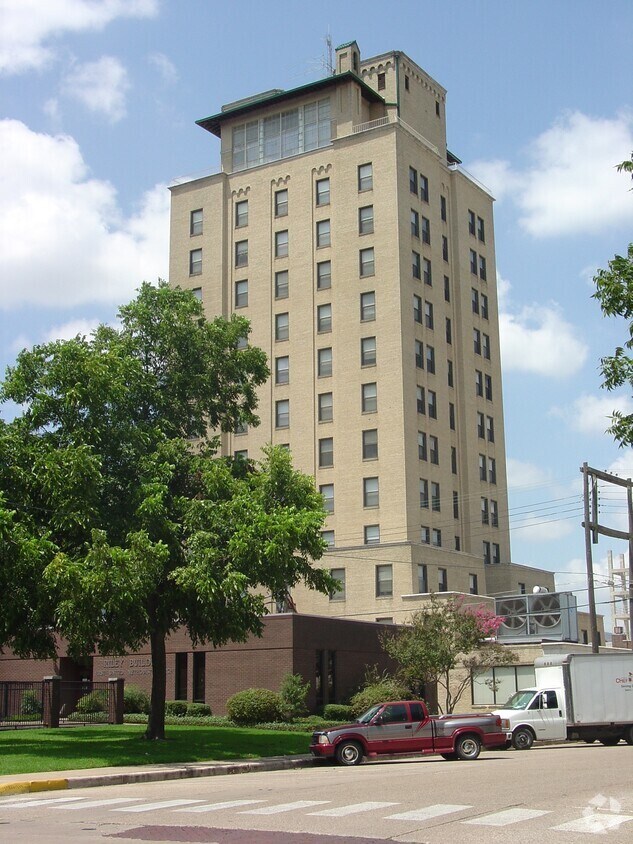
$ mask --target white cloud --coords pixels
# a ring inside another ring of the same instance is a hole
[[[99,325],[99,320],[95,319],[76,319],[58,326],[54,326],[48,329],[42,342],[51,342],[59,340],[69,340],[74,338],[78,335],[88,337],[90,337],[92,333]]]
[[[534,487],[547,486],[552,483],[549,473],[534,464],[512,458],[507,458],[506,469],[509,489],[525,489]]]
[[[96,61],[75,65],[66,75],[62,84],[62,93],[78,101],[90,111],[101,113],[114,123],[123,118],[126,113],[125,102],[126,94],[130,86],[125,68],[119,60],[110,56],[104,56]]]
[[[479,179],[489,186],[499,200],[509,196],[520,210],[519,224],[536,238],[581,233],[593,234],[614,225],[623,225],[633,223],[633,206],[629,191],[630,183],[615,169],[618,162],[629,158],[633,145],[633,114],[622,113],[613,118],[592,117],[576,111],[562,115],[555,124],[536,138],[527,149],[531,161],[524,169],[514,168],[509,162],[500,160],[477,161],[468,165],[468,169]]]
[[[108,182],[91,178],[76,141],[68,136],[35,133],[18,120],[0,120],[0,181],[3,185],[0,201],[0,249],[2,256],[0,275],[0,306],[6,309],[23,304],[58,307],[90,303],[120,304],[130,298],[143,280],[154,281],[159,277],[167,277],[168,266],[169,194],[165,186],[157,185],[143,196],[134,215],[126,217],[120,209],[115,188]]]
[[[587,357],[588,351],[586,344],[580,340],[574,327],[566,321],[558,307],[554,304],[547,306],[526,306],[517,313],[500,312],[499,321],[502,363],[505,371],[519,371],[532,373],[547,377],[564,378],[571,376],[581,369]]]
[[[568,407],[553,407],[550,411],[551,415],[558,417],[566,421],[571,429],[581,433],[590,435],[594,434],[599,435],[604,433],[611,423],[610,418],[614,410],[618,410],[626,414],[633,413],[633,401],[628,395],[606,394],[599,396],[594,396],[583,394]]]
[[[177,81],[178,77],[178,72],[175,65],[173,63],[165,54],[159,52],[148,55],[147,60],[149,64],[157,69],[165,83],[171,85]]]
[[[137,18],[152,17],[158,13],[158,0],[0,0],[0,73],[15,74],[28,70],[41,68],[54,58],[54,51],[49,42],[67,32],[77,32],[102,29],[116,18]]]

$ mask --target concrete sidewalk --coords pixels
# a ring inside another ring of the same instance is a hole
[[[312,766],[315,761],[311,755],[271,757],[257,760],[243,760],[217,762],[117,767],[47,772],[0,776],[0,798],[11,795],[47,791],[133,783],[141,783],[262,771],[284,770]]]

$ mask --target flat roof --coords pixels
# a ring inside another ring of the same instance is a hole
[[[252,112],[271,105],[284,103],[313,92],[317,92],[346,83],[353,82],[359,86],[365,99],[374,102],[384,102],[384,99],[353,72],[349,71],[341,74],[337,74],[302,86],[284,91],[275,91],[247,98],[229,106],[219,113],[196,121],[195,123],[218,137],[221,137],[221,125],[228,120],[247,115]]]

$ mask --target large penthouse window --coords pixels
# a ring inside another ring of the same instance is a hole
[[[328,145],[331,141],[330,99],[323,99],[304,106],[245,123],[234,127],[232,135],[232,151],[233,171],[238,171]]]

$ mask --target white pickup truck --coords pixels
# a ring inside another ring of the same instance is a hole
[[[615,745],[622,739],[633,746],[633,655],[615,651],[611,653],[560,654],[537,658],[535,662],[536,685],[516,692],[504,706],[492,713],[501,717],[503,728],[512,734],[512,747],[521,750],[531,749],[534,740],[579,740],[591,743],[599,740],[605,745]]]

